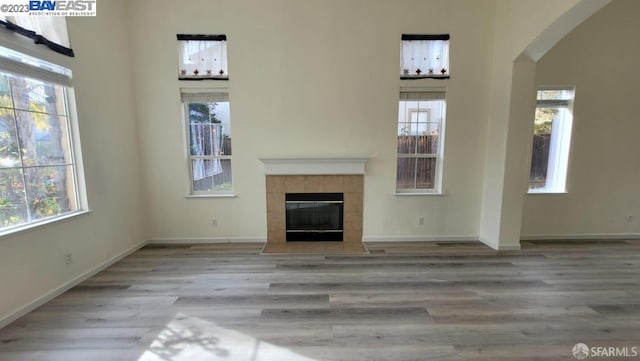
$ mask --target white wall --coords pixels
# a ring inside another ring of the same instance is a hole
[[[640,67],[640,43],[636,40],[640,30],[640,23],[636,17],[640,12],[640,2],[633,0],[616,0],[574,30],[541,59],[536,68],[536,84],[541,85],[576,85],[574,111],[573,134],[569,161],[567,195],[527,195],[524,205],[522,233],[524,238],[580,236],[640,235],[640,169],[638,141],[640,126],[637,116],[637,98],[640,93]],[[630,214],[634,219],[628,223]]]
[[[490,90],[491,98],[490,116],[488,120],[488,143],[484,173],[484,182],[481,221],[479,235],[481,240],[495,248],[506,249],[519,248],[522,209],[526,190],[527,154],[532,125],[535,103],[532,97],[535,92],[535,61],[563,36],[578,24],[606,4],[610,0],[573,0],[557,1],[499,0],[496,8],[495,37]]]
[[[489,98],[487,89],[493,40],[493,3],[486,1],[381,1],[359,0],[296,1],[292,0],[252,1],[169,1],[148,0],[129,2],[135,90],[144,173],[151,225],[151,239],[266,238],[266,215],[264,173],[259,159],[271,157],[369,157],[365,182],[364,237],[409,237],[462,236],[477,237],[478,232]],[[226,86],[230,88],[234,154],[233,159],[234,189],[239,197],[232,199],[187,199],[188,176],[179,93],[179,87]],[[396,141],[399,86],[447,86],[447,120],[444,174],[444,196],[395,197]],[[178,82],[177,77],[177,33],[228,34],[230,82]],[[398,72],[401,33],[451,33],[451,80],[400,81]],[[418,216],[425,216],[425,225],[418,225]],[[211,227],[212,218],[218,219],[218,227]]]
[[[44,57],[70,67],[73,72],[89,202],[93,213],[0,238],[0,327],[31,304],[108,260],[137,245],[146,238],[144,213],[141,198],[141,175],[139,169],[138,153],[126,30],[123,19],[124,1],[101,1],[97,18],[69,18],[68,23],[70,38],[76,55],[73,59],[57,56],[14,35],[3,32],[0,41],[5,46],[9,46]],[[72,252],[73,264],[65,266],[63,254]]]

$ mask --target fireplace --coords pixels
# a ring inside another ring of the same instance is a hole
[[[280,159],[263,159],[266,181],[267,240],[262,253],[297,253],[324,254],[331,253],[354,254],[367,253],[363,243],[364,175],[366,158],[344,158]]]
[[[343,241],[343,215],[344,197],[343,193],[286,193],[285,197],[286,205],[286,242],[299,241]]]

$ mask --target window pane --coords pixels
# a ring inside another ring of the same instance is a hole
[[[440,76],[449,75],[449,40],[403,40],[402,44],[401,65],[400,74],[405,77],[418,76]]]
[[[439,135],[426,135],[417,137],[417,154],[438,154],[438,145]]]
[[[214,186],[213,191],[232,191],[232,182],[231,163],[231,159],[220,159],[221,167],[222,171],[214,176],[213,180]]]
[[[571,107],[574,91],[573,89],[543,89],[537,91],[537,101],[538,105],[535,112],[534,129],[532,144],[532,154],[530,170],[529,189],[536,189],[543,192],[561,192],[565,190],[572,119]]]
[[[399,105],[398,126],[398,155],[433,155],[433,157],[425,158],[398,158],[397,189],[434,189],[437,171],[436,164],[441,151],[440,146],[445,115],[445,99],[422,99],[420,92],[415,93],[401,93],[400,98],[405,99],[410,96],[417,100],[401,100]]]
[[[47,114],[22,111],[17,111],[17,119],[19,139],[23,154],[23,161],[25,166],[46,165],[59,165],[71,163],[71,155],[67,127],[67,121],[66,117],[52,116]]]
[[[399,122],[398,125],[398,135],[409,135],[410,133],[410,129],[411,123],[403,122]]]
[[[179,43],[179,78],[228,78],[227,57],[227,48],[226,41],[192,40],[181,40]]]
[[[537,93],[537,100],[569,100],[573,99],[574,91],[569,89],[560,89],[556,90],[539,90]]]
[[[209,103],[189,103],[188,107],[189,125],[189,134],[190,154],[198,156],[209,155],[232,155],[231,140],[231,131],[229,113],[229,102],[211,102]]]
[[[20,155],[20,149],[17,138],[17,135],[14,118],[14,113],[13,109],[0,108],[0,168],[9,167],[19,167],[22,165]],[[0,98],[4,104],[5,101],[5,95],[1,95]]]
[[[22,110],[26,110],[57,115],[66,115],[63,87],[52,84],[26,78],[10,77],[10,81],[16,109]]]
[[[411,125],[411,135],[415,135],[414,136],[422,134],[421,129],[420,131],[421,126],[422,125],[414,122],[412,122]]]
[[[429,189],[434,188],[435,184],[436,158],[417,158],[416,179],[416,189]]]
[[[216,130],[212,124],[208,123],[190,123],[190,151],[191,155],[203,156],[204,155],[218,155],[215,132]]]
[[[536,110],[534,124],[534,132],[532,148],[532,158],[530,172],[529,188],[542,188],[546,186],[547,174],[549,158],[549,153],[551,141],[551,134],[554,120],[557,116],[559,112],[559,108],[546,108],[538,107]],[[539,91],[539,96],[543,95],[548,97],[560,95],[558,90],[551,91]]]
[[[416,150],[416,137],[407,135],[402,135],[404,136],[398,136],[398,153],[401,154],[415,154]]]
[[[215,174],[221,172],[221,168],[219,160],[207,159],[193,159],[192,162],[192,178],[195,182],[203,179],[212,177]],[[210,184],[208,190],[212,185]]]
[[[429,119],[429,113],[426,111],[415,111],[411,112],[411,122],[415,122],[426,123]]]
[[[397,189],[415,189],[415,178],[416,158],[398,158],[397,169]]]
[[[228,155],[228,156],[232,155],[232,146],[231,139],[230,135],[226,134],[222,132],[222,139],[220,153],[222,155]]]
[[[195,159],[197,160],[192,160],[192,187],[194,192],[201,191],[207,191],[211,190],[213,186],[212,179],[213,175],[210,172],[214,167],[213,164],[214,160]],[[211,174],[207,174],[208,172]]]
[[[210,117],[210,113],[208,104],[204,103],[189,103],[188,107],[189,115],[188,113],[190,123],[210,123],[211,121]]]
[[[557,116],[559,112],[559,108],[545,108],[537,107],[536,110],[534,124],[534,134],[541,135],[547,135],[551,134],[553,121]]]
[[[75,168],[73,163],[69,120],[67,116],[67,87],[44,80],[39,80],[18,75],[0,72],[0,229],[76,211],[79,209]],[[40,79],[60,80],[59,74],[72,75],[68,69],[44,62],[4,48],[0,48],[0,56],[21,61],[39,68],[42,72],[29,73]]]
[[[231,191],[232,187],[231,164],[232,147],[229,105],[229,101],[218,101],[217,97],[208,102],[208,96],[200,96],[196,101],[188,102],[189,97],[183,94],[183,99],[187,99],[189,150],[191,157],[192,192],[222,192]]]
[[[529,185],[530,188],[540,188],[545,187],[546,183],[548,165],[551,134],[534,134],[533,139],[532,156]]]
[[[77,210],[75,196],[75,188],[73,178],[73,170],[72,166],[55,166],[53,167],[43,167],[25,168],[25,172],[27,200],[29,205],[31,220],[41,219],[66,213]]]
[[[27,204],[25,197],[25,187],[23,181],[23,177],[20,169],[0,169],[0,227],[7,227],[24,223],[28,220]]]
[[[204,191],[228,191],[232,190],[231,159],[196,159],[192,161],[192,176],[193,192]]]

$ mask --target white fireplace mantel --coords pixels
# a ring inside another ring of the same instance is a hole
[[[369,158],[273,158],[271,159],[260,159],[264,166],[264,171],[266,175],[346,175],[365,174],[365,165]]]

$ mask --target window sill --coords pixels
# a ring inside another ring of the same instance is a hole
[[[17,235],[21,233],[26,232],[54,223],[67,221],[74,218],[92,213],[91,209],[84,211],[78,211],[56,217],[46,219],[41,221],[33,222],[27,224],[16,226],[6,230],[0,232],[0,238]]]
[[[441,75],[432,74],[428,75],[414,75],[416,76],[410,75],[403,75],[399,78],[402,80],[406,80],[427,79],[450,79],[450,75]]]
[[[402,196],[400,197],[409,196],[445,196],[445,194],[441,192],[397,192],[393,194],[395,195],[393,196]]]
[[[535,189],[533,190],[529,190],[527,191],[527,195],[543,195],[548,194],[546,195],[561,194],[568,194],[567,190],[563,191],[550,190],[540,189]]]
[[[179,76],[178,80],[183,81],[194,81],[211,80],[215,80],[228,81],[230,77],[224,76]]]
[[[238,194],[230,193],[220,193],[218,194],[194,194],[185,196],[185,198],[236,198]]]

